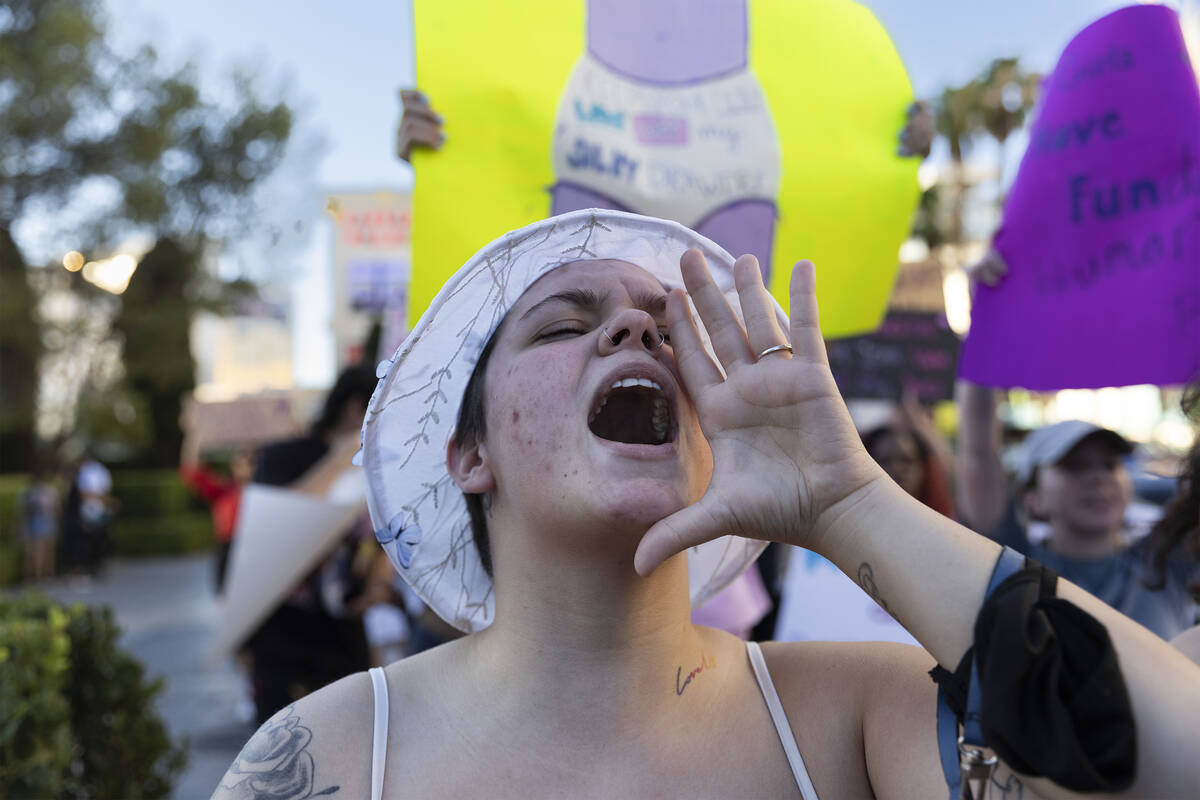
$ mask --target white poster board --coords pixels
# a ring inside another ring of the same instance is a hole
[[[921,646],[905,629],[852,580],[826,559],[808,550],[797,548],[790,553],[774,638],[783,641],[889,641]]]

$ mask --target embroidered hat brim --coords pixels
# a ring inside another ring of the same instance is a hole
[[[678,261],[685,250],[696,247],[704,254],[719,286],[728,293],[733,290],[732,256],[713,242],[676,223],[622,212],[591,209],[556,216],[505,234],[484,247],[450,278],[390,361],[379,364],[380,381],[369,404],[363,428],[362,463],[367,480],[369,510],[377,538],[402,577],[433,611],[460,630],[472,632],[486,628],[495,617],[492,585],[474,545],[465,500],[446,469],[446,448],[455,426],[462,395],[482,349],[513,303],[540,277],[562,265],[580,260],[615,259],[641,266],[669,288],[683,285]],[[689,550],[690,595],[693,607],[705,601],[739,575],[766,546],[762,541],[726,536]]]

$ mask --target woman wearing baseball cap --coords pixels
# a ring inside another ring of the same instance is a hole
[[[1189,591],[1199,565],[1186,552],[1178,552],[1164,565],[1161,582],[1153,571],[1146,538],[1130,544],[1125,535],[1125,514],[1132,497],[1132,483],[1125,461],[1134,448],[1118,433],[1081,420],[1062,421],[1033,431],[1022,445],[1016,472],[1015,497],[1010,501],[996,433],[994,390],[963,381],[957,387],[961,421],[957,463],[959,508],[966,524],[1050,567],[1056,572],[1168,640],[1200,621],[1200,608]],[[1046,523],[1049,532],[1044,542],[1032,543],[1026,532],[1028,520]]]

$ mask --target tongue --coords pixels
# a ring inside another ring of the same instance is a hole
[[[652,421],[653,407],[653,393],[634,390],[619,390],[610,395],[590,427],[593,433],[602,439],[633,444],[660,444],[661,442],[654,429]]]

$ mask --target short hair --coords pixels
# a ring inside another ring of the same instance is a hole
[[[320,415],[313,425],[312,434],[321,439],[337,426],[343,414],[344,410],[351,400],[357,398],[362,400],[364,407],[368,404],[377,384],[377,379],[373,370],[364,364],[357,364],[344,369],[327,396]]]
[[[455,428],[455,435],[458,445],[468,447],[483,443],[486,437],[486,372],[494,348],[504,324],[505,316],[487,341],[478,358],[463,393]],[[487,515],[490,508],[490,500],[487,494],[463,492],[472,531],[472,536],[483,567],[489,578],[493,576],[493,571]]]

